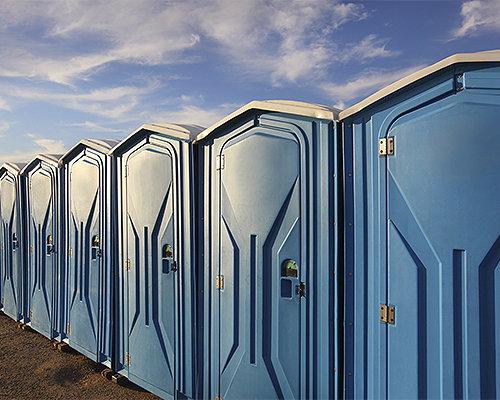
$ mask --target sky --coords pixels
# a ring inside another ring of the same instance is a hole
[[[345,109],[395,81],[454,54],[500,49],[500,0],[402,0],[396,1],[278,0],[0,0],[0,162],[28,162],[38,154],[64,153],[83,138],[123,139],[145,123],[186,123],[208,127],[252,100],[296,100],[332,106]]]

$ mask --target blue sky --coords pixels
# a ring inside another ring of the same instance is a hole
[[[346,108],[398,79],[456,53],[500,49],[500,0],[341,1],[333,0],[92,0],[1,0],[0,5],[0,163],[29,161],[38,153],[63,153],[83,138],[107,138],[122,139],[145,123],[191,123],[208,127],[249,101],[279,99],[297,100]]]

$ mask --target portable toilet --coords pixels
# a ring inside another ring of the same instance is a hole
[[[337,243],[337,136],[334,122],[339,111],[330,107],[291,101],[253,101],[201,133],[196,141],[203,164],[203,176],[200,180],[204,212],[201,216],[205,238],[199,250],[203,282],[199,312],[203,317],[200,328],[204,335],[203,398],[235,399],[248,398],[335,398],[336,383],[336,283],[335,279]]]
[[[194,161],[192,139],[204,129],[194,125],[148,124],[140,128],[114,148],[110,154],[117,158],[117,173],[119,221],[119,268],[118,272],[119,290],[118,313],[119,322],[118,337],[117,371],[135,383],[164,398],[195,398],[196,356],[196,311],[195,290],[196,280],[194,260]]]
[[[113,248],[117,242],[112,236],[114,218],[111,213],[115,190],[112,184],[113,161],[107,154],[119,141],[113,140],[84,139],[80,141],[62,157],[59,163],[64,169],[65,190],[64,195],[65,269],[65,331],[65,340],[70,346],[95,361],[111,367],[112,359],[114,297]]]
[[[500,262],[500,210],[498,206],[500,187],[500,50],[470,54],[458,54],[400,80],[340,114],[344,130],[345,178],[345,309],[344,374],[345,398],[409,399],[424,398],[500,398],[500,277],[496,269]]]
[[[61,210],[61,176],[58,162],[62,155],[38,155],[25,166],[22,171],[25,199],[26,267],[25,284],[25,322],[38,332],[49,338],[60,338],[61,328],[60,287],[61,271],[60,257],[62,253]]]
[[[24,288],[23,284],[24,274],[23,205],[22,186],[20,172],[26,163],[4,163],[0,169],[0,195],[1,201],[0,205],[1,223],[1,252],[0,265],[1,276],[0,288],[2,311],[16,321],[22,321],[24,317],[23,312],[23,294]]]

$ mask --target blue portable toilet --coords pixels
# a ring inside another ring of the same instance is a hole
[[[61,176],[58,164],[61,155],[38,155],[25,166],[22,171],[25,199],[25,229],[26,239],[25,312],[25,322],[37,331],[49,338],[60,338],[61,329],[60,286],[60,257],[62,253],[61,213],[62,207],[60,195],[61,185],[60,186]]]
[[[0,205],[1,223],[0,237],[1,243],[1,248],[0,267],[1,277],[0,288],[2,311],[16,321],[23,321],[23,295],[24,287],[23,283],[24,275],[24,247],[23,212],[22,179],[19,173],[26,164],[24,163],[4,163],[0,169],[0,195],[1,201]]]
[[[336,398],[336,384],[336,289],[337,187],[337,136],[334,123],[339,111],[326,106],[290,101],[253,101],[201,133],[196,141],[203,164],[203,174],[199,181],[204,212],[200,218],[205,236],[199,250],[203,283],[198,311],[203,317],[199,330],[204,334],[203,398],[235,399],[248,398]]]
[[[356,105],[340,113],[345,143],[345,309],[344,374],[345,398],[403,399],[440,398],[499,399],[500,394],[500,276],[497,270],[500,260],[500,211],[498,204],[500,189],[500,50],[470,54],[458,54],[398,81]]]
[[[196,360],[196,304],[195,297],[196,280],[194,258],[194,161],[192,140],[204,129],[195,125],[147,124],[140,128],[114,148],[110,154],[117,158],[117,171],[119,222],[119,269],[118,274],[119,288],[118,315],[119,321],[118,338],[117,371],[133,382],[164,398],[195,398]]]
[[[113,140],[84,139],[80,141],[61,158],[60,164],[64,170],[65,189],[64,194],[65,274],[65,291],[64,295],[65,313],[65,340],[70,346],[95,361],[111,367],[112,359],[114,275],[113,270],[113,257],[116,241],[112,236],[113,224],[116,219],[111,213],[115,190],[112,184],[113,161],[107,154],[119,141]]]

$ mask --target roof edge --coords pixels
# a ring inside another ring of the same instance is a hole
[[[239,116],[251,110],[269,112],[276,112],[316,118],[333,120],[337,119],[340,110],[332,107],[311,103],[288,100],[274,100],[260,101],[254,100],[240,108],[216,123],[199,134],[195,141],[199,141],[204,139],[217,130]]]
[[[462,63],[481,62],[500,62],[500,50],[491,50],[487,51],[474,53],[461,53],[455,54],[427,67],[405,77],[393,83],[378,91],[356,104],[345,110],[340,112],[339,116],[340,120],[347,118],[395,92],[430,75],[453,65]]]

